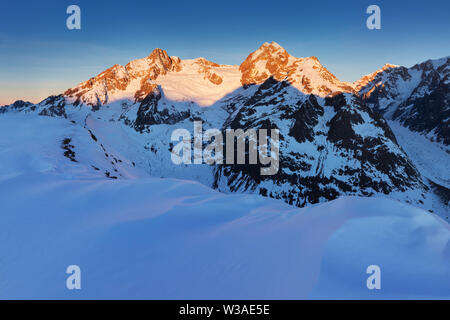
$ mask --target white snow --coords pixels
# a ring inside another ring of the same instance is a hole
[[[32,114],[2,114],[0,121],[0,299],[7,299],[117,299],[265,299],[342,298],[385,299],[410,298],[450,299],[450,226],[437,216],[397,201],[380,197],[365,198],[345,197],[324,204],[298,209],[279,201],[254,195],[222,194],[193,181],[150,178],[146,172],[134,167],[128,157],[137,155],[134,149],[127,149],[124,145],[136,138],[122,127],[103,126],[101,120],[90,117],[86,120],[87,129],[61,118],[40,117]],[[82,290],[66,290],[66,268],[70,265],[81,266]],[[381,290],[368,290],[366,286],[366,268],[373,264],[381,266]],[[74,147],[76,163],[64,157],[60,141],[70,137]],[[103,171],[115,169],[122,175],[116,180],[107,179]],[[88,128],[101,138],[109,158],[98,143],[91,138]],[[119,157],[123,162],[111,164],[110,156]],[[90,164],[98,166],[101,170],[95,171]]]
[[[197,59],[193,60],[182,60],[182,70],[179,72],[169,72],[167,75],[159,77],[156,82],[161,86],[167,98],[174,101],[192,101],[201,106],[209,106],[241,87],[240,79],[241,75],[238,66],[228,66],[212,67],[211,70],[222,78],[223,82],[219,85],[214,84],[207,79],[204,78],[204,74],[199,73],[199,67],[196,63]]]
[[[450,148],[440,143],[430,141],[427,137],[416,132],[414,132],[403,126],[396,121],[388,121],[389,125],[393,131],[399,143],[421,173],[421,174],[435,182],[444,186],[450,189]]]
[[[209,106],[241,87],[239,66],[225,65],[211,66],[210,71],[222,78],[222,83],[218,84],[213,83],[207,79],[198,62],[201,58],[186,60],[180,61],[181,71],[170,71],[165,74],[159,75],[156,80],[151,80],[150,82],[160,86],[167,98],[176,101],[192,101],[201,106]],[[83,101],[96,104],[99,99],[102,104],[109,104],[124,100],[128,100],[133,103],[135,99],[135,94],[141,87],[141,81],[148,73],[148,71],[153,62],[146,58],[131,61],[126,68],[122,66],[116,66],[116,74],[118,79],[127,78],[129,81],[125,90],[113,89],[108,91],[104,81],[96,82],[93,87],[83,94]],[[70,102],[73,103],[76,99],[71,97]],[[80,88],[83,84],[76,86]]]
[[[34,173],[0,181],[0,199],[3,205],[0,220],[1,287],[0,298],[5,299],[118,299],[292,299],[315,298],[450,298],[450,230],[448,224],[426,212],[389,199],[377,198],[344,198],[321,205],[304,209],[297,209],[275,200],[248,195],[226,195],[215,192],[197,183],[178,180],[150,179],[112,181],[68,179],[49,173]],[[82,272],[82,291],[69,291],[65,287],[67,265],[79,265]],[[373,264],[380,265],[382,272],[382,291],[369,291],[366,286],[366,268]]]

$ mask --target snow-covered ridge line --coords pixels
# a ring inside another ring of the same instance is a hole
[[[215,63],[202,58],[181,60],[178,56],[169,56],[165,50],[157,48],[147,57],[134,60],[123,66],[117,64],[75,87],[68,89],[64,93],[69,102],[76,105],[85,104],[96,108],[102,105],[125,99],[135,102],[142,100],[159,85],[166,91],[172,93],[171,97],[175,100],[191,100],[204,106],[208,106],[213,104],[242,85],[259,84],[272,77],[279,81],[286,81],[299,90],[307,94],[314,94],[322,97],[344,92],[367,95],[369,90],[363,90],[381,73],[389,69],[404,67],[388,64],[353,83],[342,82],[325,68],[316,57],[298,58],[291,56],[285,49],[275,42],[266,42],[258,49],[247,57],[240,66],[224,65]],[[437,66],[443,63],[447,58],[426,61],[433,65]],[[177,88],[178,93],[174,93],[173,86]],[[205,100],[201,96],[209,96]]]
[[[96,107],[125,98],[134,101],[140,101],[158,85],[167,91],[171,92],[170,84],[175,85],[179,92],[173,96],[174,99],[190,99],[204,105],[211,105],[224,96],[242,86],[253,84],[260,84],[271,77],[279,81],[289,81],[292,86],[305,93],[324,96],[338,92],[354,92],[354,84],[340,81],[322,65],[316,57],[298,58],[292,56],[278,44],[274,42],[263,44],[259,49],[249,55],[245,61],[239,66],[223,65],[212,62],[202,58],[182,60],[175,56],[170,56],[162,49],[155,49],[148,57],[131,61],[125,66],[116,65],[73,88],[68,89],[64,94],[73,103],[78,105],[82,103]],[[197,92],[202,87],[202,94],[211,96],[205,101],[201,101]]]

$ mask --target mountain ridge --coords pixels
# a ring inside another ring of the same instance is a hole
[[[234,69],[239,68],[234,72],[239,73],[240,85],[260,84],[271,77],[281,81],[286,79],[303,93],[325,96],[337,92],[353,92],[352,84],[341,81],[326,69],[316,57],[298,58],[291,56],[285,49],[275,42],[270,43],[266,42],[253,52],[238,66],[218,64],[201,57],[199,58],[182,60],[176,56],[169,56],[166,51],[159,48],[154,49],[150,55],[144,58],[131,61],[124,66],[116,65],[64,92],[64,95],[73,100],[76,104],[83,103],[96,107],[112,101],[108,96],[111,91],[130,91],[136,93],[128,95],[134,97],[136,101],[141,100],[143,96],[153,90],[158,82],[158,77],[173,73],[181,72],[185,68],[193,67],[197,64],[197,72],[202,75],[212,83],[220,86],[223,81],[223,76],[217,71],[224,67]],[[140,79],[139,83],[131,83],[136,79]],[[233,89],[237,88],[236,82]]]
[[[300,58],[293,57],[280,45],[273,41],[263,43],[258,49],[248,55],[240,65],[234,65],[220,64],[208,60],[202,57],[181,60],[178,56],[169,56],[166,50],[160,48],[156,48],[146,57],[129,61],[125,66],[116,64],[85,81],[84,81],[66,90],[61,93],[69,98],[77,98],[86,93],[83,89],[92,88],[94,83],[102,80],[106,80],[106,89],[123,89],[125,77],[124,73],[129,74],[128,77],[132,79],[144,77],[142,80],[156,80],[160,75],[164,75],[170,72],[177,72],[181,71],[180,61],[199,61],[199,65],[206,67],[224,67],[239,68],[240,72],[248,73],[245,66],[246,62],[253,55],[260,53],[265,48],[269,48],[281,51],[289,59],[309,62],[314,61],[332,78],[337,80],[340,88],[337,92],[350,92],[358,94],[367,94],[367,92],[361,93],[360,91],[371,82],[372,82],[377,75],[389,69],[400,68],[413,69],[422,64],[432,64],[444,60],[450,59],[450,56],[433,59],[429,59],[421,63],[418,63],[409,68],[388,63],[371,73],[364,75],[359,79],[353,82],[342,81],[320,64],[319,59],[315,56]],[[280,74],[290,68],[280,68],[280,65],[274,64],[272,60],[267,63],[275,69],[253,83],[260,83],[272,76],[279,81],[287,79]],[[91,106],[96,105],[98,101],[87,99],[84,101],[78,101],[78,103],[84,103]],[[241,74],[241,84],[248,85],[249,79],[246,79],[247,74]],[[211,74],[212,82],[220,82],[220,80],[214,80],[215,76]],[[149,90],[144,87],[142,93],[149,93]],[[110,84],[107,80],[113,80],[117,83]],[[136,93],[142,87],[138,86],[135,89]],[[103,103],[108,103],[104,99]]]

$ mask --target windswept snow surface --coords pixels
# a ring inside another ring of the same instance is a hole
[[[276,200],[252,195],[219,193],[196,182],[181,180],[151,178],[128,162],[124,154],[117,154],[112,146],[104,145],[107,153],[123,161],[118,163],[107,161],[103,150],[84,128],[73,125],[68,120],[43,117],[26,118],[9,114],[0,120],[0,299],[253,299],[356,298],[369,299],[450,298],[450,226],[438,217],[425,211],[387,198],[375,197],[369,198],[345,197],[323,204],[300,209]],[[77,264],[81,269],[81,290],[66,290],[66,267]],[[369,290],[366,286],[368,265],[378,265],[381,269],[381,290]],[[64,156],[61,141],[69,137],[73,140],[76,163]],[[93,170],[90,163],[100,168],[121,176],[115,180],[106,178],[102,171]],[[77,149],[79,139],[85,139],[82,150]]]

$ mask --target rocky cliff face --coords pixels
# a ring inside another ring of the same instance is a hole
[[[78,105],[82,103],[92,106],[98,107],[110,102],[110,96],[118,93],[125,92],[130,86],[130,91],[135,91],[134,97],[136,101],[141,101],[151,92],[156,88],[150,81],[155,80],[161,75],[165,75],[169,72],[176,72],[181,70],[180,59],[177,57],[169,57],[166,51],[159,49],[155,49],[147,58],[131,61],[125,66],[116,65],[83,83],[74,88],[68,89],[64,94],[66,97],[74,99],[74,104]]]
[[[269,78],[238,107],[239,111],[230,116],[225,123],[223,128],[241,129],[280,129],[280,169],[275,176],[260,176],[259,165],[219,165],[215,172],[215,186],[223,191],[242,192],[254,192],[267,196],[280,199],[297,206],[302,206],[334,199],[342,195],[372,196],[377,194],[384,195],[403,193],[405,201],[424,202],[427,189],[421,178],[420,174],[399,146],[395,137],[384,119],[367,107],[358,96],[348,93],[340,93],[323,99],[314,95],[307,95],[297,90],[286,81],[282,82]]]

